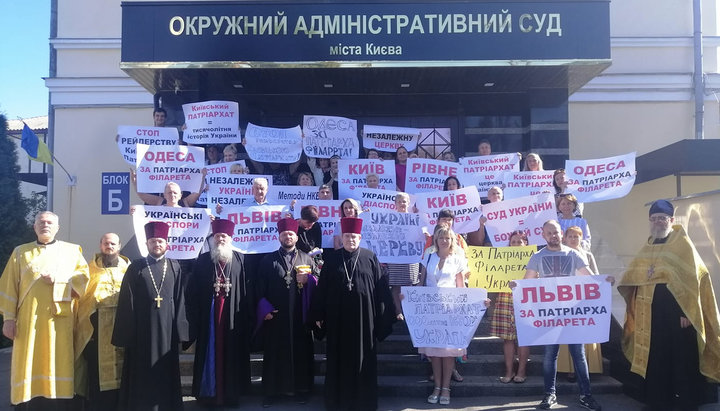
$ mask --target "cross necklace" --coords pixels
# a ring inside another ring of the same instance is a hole
[[[659,247],[659,251],[657,257],[655,254],[656,249],[654,248],[651,250],[650,265],[647,270],[647,278],[648,280],[652,278],[655,272],[655,264],[660,256],[662,255],[662,251],[664,247],[665,243],[661,243],[663,244]]]
[[[286,250],[286,254],[290,254],[293,253],[293,256],[291,258],[290,263],[286,270],[285,275],[283,278],[286,283],[286,288],[290,288],[293,278],[291,274],[297,255],[297,251],[293,250],[295,251],[287,252]],[[283,264],[287,264],[286,263],[285,259],[278,249],[278,253]]]
[[[347,281],[347,287],[349,291],[352,291],[353,285],[353,280],[355,273],[355,268],[356,268],[359,257],[359,251],[356,257],[351,271],[348,271],[348,269],[345,258],[344,254],[344,252],[342,256],[343,264]],[[352,259],[352,255],[350,258]]]
[[[150,263],[146,256],[147,266],[153,286],[156,292],[156,296],[154,299],[156,303],[156,308],[160,309],[161,301],[164,299],[160,295],[160,291],[163,286],[166,274],[167,262],[167,258],[164,259],[162,275],[160,286],[158,287],[154,278],[154,276],[150,267]]]
[[[229,279],[224,272],[224,266],[219,263],[214,265],[215,271],[215,281],[214,285],[215,295],[219,297],[221,286],[224,290],[224,295],[228,297],[230,289],[232,286]],[[220,266],[220,275],[218,275],[217,267]]]

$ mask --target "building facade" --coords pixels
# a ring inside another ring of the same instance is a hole
[[[450,138],[427,141],[431,155],[451,149],[458,157],[475,153],[479,140],[490,139],[496,152],[537,152],[544,158],[546,169],[562,167],[565,159],[599,158],[636,151],[639,157],[694,136],[693,11],[691,2],[672,2],[660,8],[648,0],[605,1],[571,0],[513,2],[343,1],[328,2],[224,1],[217,2],[167,1],[70,0],[53,2],[51,45],[49,135],[51,149],[77,178],[75,185],[57,170],[49,175],[50,203],[62,220],[61,236],[84,245],[89,255],[102,232],[117,231],[126,242],[133,234],[129,215],[102,215],[102,173],[128,171],[114,141],[118,125],[152,125],[152,108],[159,105],[169,110],[168,125],[182,125],[182,103],[215,99],[239,101],[243,121],[276,128],[300,125],[303,113],[354,117],[361,124],[379,124],[450,130]],[[627,198],[585,206],[604,272],[618,274],[646,235],[645,204],[656,197],[674,197],[677,193],[676,177],[669,175],[637,185]],[[718,80],[718,13],[716,1],[702,0],[704,137],[709,140],[720,138],[718,104],[713,91]],[[717,188],[717,176],[685,176],[680,195]],[[132,192],[130,203],[141,202]]]

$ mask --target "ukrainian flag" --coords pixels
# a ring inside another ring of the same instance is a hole
[[[39,140],[38,136],[25,124],[22,131],[21,146],[33,160],[45,163],[51,165],[53,165],[52,155],[44,142]]]

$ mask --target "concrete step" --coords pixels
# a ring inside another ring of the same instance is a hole
[[[504,384],[498,381],[496,377],[476,376],[466,376],[462,383],[453,382],[451,388],[453,397],[499,396],[504,397],[537,396],[539,401],[544,391],[543,379],[539,376],[529,376],[525,383],[519,384],[514,383]],[[378,376],[379,395],[385,397],[416,397],[421,398],[430,394],[434,384],[425,378],[416,378],[405,376]],[[602,375],[591,375],[591,386],[593,394],[622,394],[622,383],[610,377]],[[577,383],[569,383],[560,378],[557,382],[556,388],[558,395],[579,394]],[[192,376],[182,376],[183,395],[191,395]],[[251,395],[261,396],[261,379],[254,377],[252,382]],[[322,395],[324,384],[324,377],[318,375],[315,379],[315,395]]]

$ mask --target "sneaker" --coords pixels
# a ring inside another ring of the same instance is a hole
[[[581,396],[579,401],[581,406],[589,410],[597,411],[601,411],[601,407],[595,400],[591,395],[583,395],[585,396]]]
[[[557,404],[557,399],[555,394],[546,394],[542,401],[540,403],[537,407],[539,409],[549,409],[553,407],[553,406]]]

